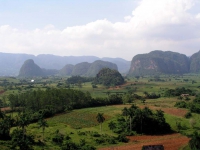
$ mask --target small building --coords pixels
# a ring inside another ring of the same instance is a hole
[[[189,94],[181,94],[181,97],[189,97]]]

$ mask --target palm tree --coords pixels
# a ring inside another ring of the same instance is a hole
[[[127,122],[127,117],[129,114],[128,108],[126,107],[125,106],[122,110],[122,115],[125,116]]]
[[[38,122],[39,128],[42,128],[43,138],[43,142],[44,140],[44,132],[46,127],[48,127],[47,121],[43,118],[41,118]]]
[[[19,118],[18,123],[19,127],[21,127],[23,132],[23,138],[24,140],[25,131],[26,133],[26,128],[29,124],[31,119],[30,120],[30,115],[26,113],[22,112],[24,113],[18,115]]]
[[[99,124],[100,122],[100,130],[102,133],[102,124],[105,120],[104,115],[103,117],[103,113],[98,113],[96,117],[96,118],[98,122]]]
[[[116,128],[116,124],[112,121],[110,121],[108,125],[108,127],[111,129],[109,130],[114,130]]]
[[[4,112],[1,111],[1,108],[0,111],[0,117],[2,120],[5,116]]]
[[[142,110],[140,109],[139,108],[136,112],[136,114],[138,117],[140,121],[140,131],[142,134],[143,130],[143,124],[144,114]]]
[[[134,110],[135,112],[134,107],[133,109],[132,107],[128,109],[128,113],[130,121],[130,131],[132,131],[132,119],[134,115]]]

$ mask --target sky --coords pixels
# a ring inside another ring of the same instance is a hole
[[[13,53],[22,53],[38,55],[39,54],[52,54],[62,56],[87,56],[110,57],[114,58],[118,57],[130,60],[137,54],[149,53],[150,51],[157,50],[170,51],[182,53],[190,56],[200,50],[200,0],[41,0],[0,0],[0,52]]]

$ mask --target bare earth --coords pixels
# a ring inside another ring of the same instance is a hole
[[[177,150],[182,147],[186,146],[189,140],[190,139],[178,133],[173,133],[175,134],[171,134],[162,136],[163,135],[157,136],[145,136],[147,135],[141,136],[135,136],[127,137],[131,140],[126,145],[120,146],[114,146],[105,148],[101,148],[98,150],[141,150],[143,145],[163,145],[165,150]]]

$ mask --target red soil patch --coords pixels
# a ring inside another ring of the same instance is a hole
[[[176,133],[174,134],[165,135],[155,136],[135,136],[127,137],[130,139],[129,143],[126,144],[122,146],[114,146],[105,148],[101,148],[98,150],[141,150],[143,145],[163,145],[165,150],[177,150],[182,147],[188,144],[188,143],[190,139],[180,134]]]
[[[188,111],[188,110],[177,108],[167,108],[152,106],[146,106],[148,107],[153,110],[160,110],[160,109],[164,111],[165,113],[170,114],[175,116],[184,117],[184,116]],[[144,108],[145,106],[144,104],[144,106],[140,106],[140,108]]]
[[[0,107],[1,111],[11,110],[10,107],[4,107],[6,108],[1,108]]]
[[[3,89],[1,92],[0,90],[0,95],[4,93],[5,91]]]
[[[184,117],[184,116],[188,111],[189,110],[178,108],[166,108],[153,106],[145,105],[141,105],[138,107],[142,108],[147,107],[151,109],[152,110],[160,110],[160,109],[166,113],[169,114],[180,117]],[[113,105],[113,107],[122,108],[123,109],[125,107],[129,108],[131,105],[127,104],[125,105]]]

